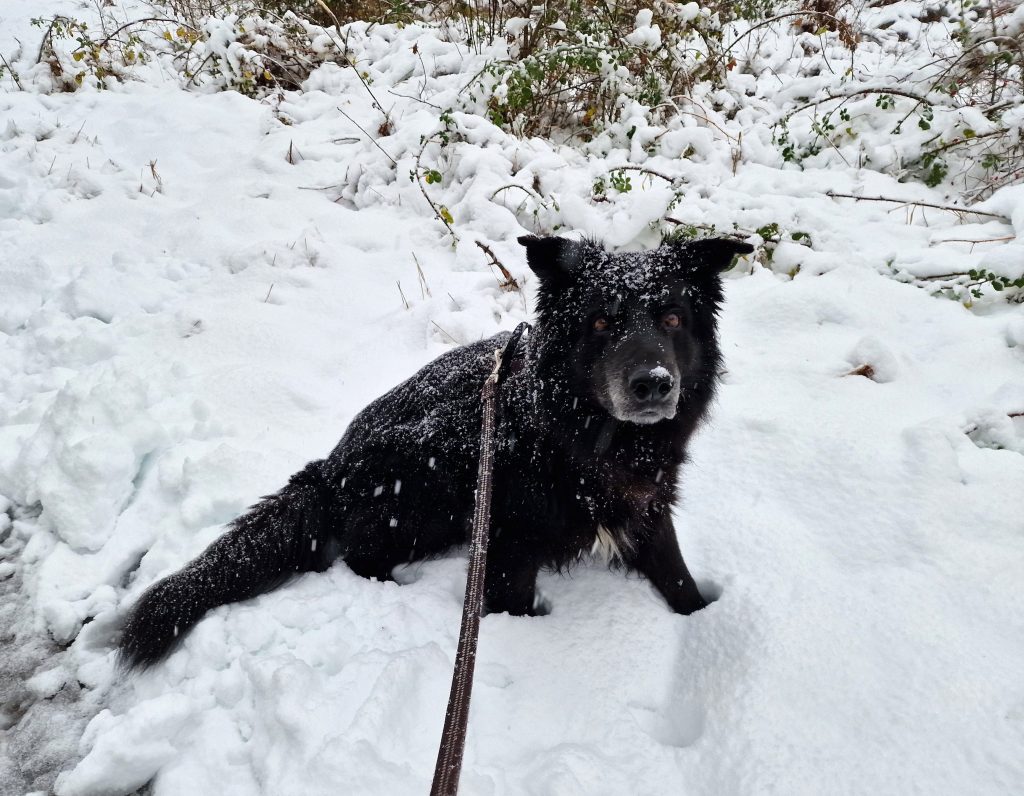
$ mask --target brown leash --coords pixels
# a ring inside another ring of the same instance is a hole
[[[496,424],[496,407],[499,388],[509,372],[519,341],[530,324],[520,323],[501,352],[495,352],[496,360],[495,368],[485,381],[481,392],[482,404],[481,446],[475,507],[472,531],[469,566],[460,633],[449,700],[431,788],[430,796],[457,796],[466,738],[481,613],[483,608],[486,558],[489,535]]]

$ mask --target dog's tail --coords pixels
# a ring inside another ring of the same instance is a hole
[[[143,594],[133,608],[124,626],[120,646],[120,660],[125,667],[145,668],[165,657],[185,633],[205,612],[219,605],[246,599],[275,588],[292,573],[326,569],[342,550],[338,537],[340,510],[337,494],[324,479],[322,460],[313,462],[293,476],[281,491],[264,499],[230,524],[229,530],[183,569],[157,582]]]

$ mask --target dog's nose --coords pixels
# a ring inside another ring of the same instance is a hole
[[[672,390],[673,379],[670,373],[663,367],[659,366],[654,368],[641,368],[634,371],[629,380],[629,388],[637,400],[641,402],[657,402],[665,399]]]

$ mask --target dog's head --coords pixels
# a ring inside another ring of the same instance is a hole
[[[526,248],[529,267],[540,278],[537,339],[548,355],[540,354],[547,377],[555,367],[571,393],[591,399],[619,421],[646,425],[673,418],[688,391],[713,383],[719,359],[715,318],[722,299],[721,271],[729,267],[736,255],[752,252],[751,245],[723,238],[668,244],[647,252],[610,253],[595,242],[527,236],[518,239]]]

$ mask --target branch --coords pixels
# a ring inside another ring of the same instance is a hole
[[[971,138],[959,138],[946,144],[936,147],[935,149],[929,150],[929,154],[935,154],[966,143],[984,139],[994,136],[998,136],[1010,133],[1010,128],[999,128],[999,129],[978,135]]]
[[[943,205],[919,201],[881,197],[872,197],[827,191],[825,195],[831,198],[848,198],[860,201],[871,201],[925,207],[960,213],[968,213],[993,218],[1010,225],[1010,220],[1006,217],[999,214],[951,205]]]
[[[985,239],[941,239],[931,242],[934,244],[942,243],[959,242],[974,244],[988,242],[1007,242],[1015,239],[1016,235],[1005,236]]]
[[[14,82],[17,86],[19,90],[24,91],[24,87],[21,83],[17,74],[12,68],[6,58],[0,52],[0,61],[2,61],[7,70],[10,74]]]
[[[460,239],[448,221],[442,214],[439,208],[429,196],[422,181],[422,173],[421,159],[426,147],[433,139],[426,137],[416,157],[415,164],[414,175],[422,194],[430,206],[436,218],[442,222],[452,236],[456,245]]]
[[[517,281],[498,259],[490,247],[477,239],[475,243],[489,258],[492,265],[498,268],[505,280],[504,282],[500,284],[501,289],[508,291],[518,290],[520,286]]]
[[[515,188],[523,191],[532,197],[539,201],[543,201],[539,194],[537,194],[529,188],[525,186],[513,183],[498,188],[490,195],[489,200],[493,201],[498,194],[503,191]]]
[[[187,23],[175,20],[168,17],[145,17],[132,20],[122,25],[97,43],[96,46],[102,49],[123,31],[137,25],[142,25],[149,22],[163,22],[188,29],[196,33],[201,31]]]
[[[682,176],[673,178],[649,168],[637,165],[624,165],[611,168],[605,173],[610,174],[620,171],[637,171],[644,174],[660,178],[665,181],[674,186],[677,182],[684,179]]]
[[[824,102],[841,99],[846,100],[864,94],[890,94],[914,100],[919,104],[931,104],[926,96],[922,96],[912,92],[900,89],[895,89],[887,87],[880,87],[876,88],[865,88],[842,94],[828,94],[824,97],[802,105],[786,113],[786,119],[803,110],[819,105]]]

